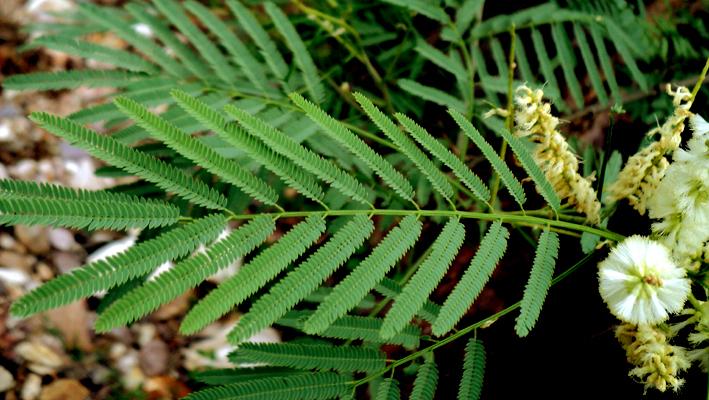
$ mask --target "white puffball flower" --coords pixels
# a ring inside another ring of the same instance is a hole
[[[690,281],[685,277],[686,270],[677,266],[672,260],[668,249],[661,244],[645,237],[636,235],[627,238],[612,250],[608,257],[599,264],[599,290],[602,297],[609,307],[612,314],[623,321],[638,325],[654,325],[667,319],[670,313],[680,312],[690,291]]]

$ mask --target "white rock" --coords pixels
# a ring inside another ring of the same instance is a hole
[[[153,34],[151,29],[148,25],[140,23],[133,25],[133,30],[137,33],[143,36],[148,37],[152,37]]]
[[[37,170],[37,164],[34,160],[24,159],[18,162],[14,165],[8,167],[8,171],[11,177],[19,179],[30,180],[34,180]]]
[[[103,260],[111,256],[121,253],[126,250],[130,248],[135,242],[137,238],[137,235],[131,233],[125,237],[107,244],[101,247],[92,253],[87,259],[87,263],[96,261]]]
[[[67,230],[62,228],[55,228],[49,230],[48,235],[49,240],[52,246],[57,249],[64,251],[68,251],[77,249],[78,245],[75,240],[74,234]]]
[[[145,376],[139,366],[139,353],[134,349],[130,349],[117,360],[115,366],[121,373],[122,381],[125,388],[129,390],[134,390],[140,387],[145,380]]]
[[[0,267],[0,281],[6,284],[17,286],[25,286],[29,284],[32,278],[25,272],[17,269]]]
[[[144,346],[149,342],[156,336],[157,330],[154,324],[147,323],[149,324],[139,324],[137,330],[138,328],[138,334],[137,341],[140,346]]]
[[[49,374],[57,370],[63,365],[63,361],[62,357],[49,347],[37,341],[25,341],[16,346],[15,351],[20,357],[30,362],[29,367],[32,370],[40,374]]]
[[[16,137],[15,136],[10,127],[8,122],[4,122],[0,124],[0,142],[7,142],[12,140]]]
[[[87,157],[76,160],[69,160],[64,162],[64,168],[68,175],[68,180],[67,184],[72,187],[93,190],[101,190],[113,184],[113,179],[100,178],[95,175],[95,165],[92,159]]]
[[[0,393],[7,391],[15,386],[15,381],[11,373],[1,366],[0,367]]]
[[[171,269],[174,265],[171,261],[166,261],[155,269],[149,276],[147,280],[151,281],[157,278],[158,276]]]
[[[35,400],[40,395],[41,391],[41,387],[42,381],[41,377],[35,374],[30,374],[26,379],[21,391],[21,400]]]
[[[57,12],[70,10],[74,5],[72,1],[68,0],[30,0],[25,7],[30,13],[49,12]]]

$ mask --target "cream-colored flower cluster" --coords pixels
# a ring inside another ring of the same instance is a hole
[[[683,383],[683,379],[678,377],[679,373],[691,367],[685,348],[669,344],[668,340],[670,336],[669,330],[654,326],[644,325],[622,324],[616,329],[616,337],[625,350],[628,361],[635,367],[629,372],[629,376],[637,378],[644,382],[645,388],[655,388],[663,392],[670,388],[676,391]]]
[[[669,84],[666,91],[673,96],[673,104],[675,108],[673,113],[662,126],[650,130],[646,135],[652,137],[659,133],[659,139],[642,149],[630,158],[614,183],[609,190],[609,199],[615,201],[626,198],[629,202],[641,215],[645,214],[649,197],[653,195],[669,167],[669,163],[666,156],[678,149],[681,142],[681,135],[684,129],[685,120],[691,115],[690,109],[692,102],[691,92],[685,87],[679,87],[674,92]]]
[[[653,224],[653,231],[660,241],[672,250],[673,258],[683,267],[695,271],[707,257],[707,246],[709,246],[709,124],[701,117],[697,115],[691,117],[690,122],[694,136],[688,141],[687,149],[677,148],[673,155],[673,160],[652,196],[648,200],[649,217],[660,221]]]
[[[662,244],[648,238],[636,235],[626,239],[615,247],[606,259],[599,264],[599,290],[611,313],[624,322],[616,331],[616,336],[625,349],[628,360],[634,367],[628,375],[643,381],[646,388],[655,388],[663,392],[669,387],[675,390],[683,383],[678,374],[689,367],[690,363],[684,348],[668,344],[670,334],[658,325],[669,318],[669,314],[681,311],[690,292],[690,281],[686,277],[686,270],[677,266],[671,257],[670,251]]]
[[[589,222],[600,223],[600,204],[597,199],[597,195],[592,187],[593,177],[583,177],[578,173],[579,161],[558,129],[559,119],[551,114],[551,107],[549,103],[543,101],[543,90],[533,90],[523,85],[517,88],[515,100],[516,107],[515,114],[515,136],[526,137],[536,144],[533,156],[536,162],[543,171],[557,193],[562,199],[566,199],[578,211],[586,215]]]

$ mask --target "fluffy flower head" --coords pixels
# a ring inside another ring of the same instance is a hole
[[[667,319],[670,313],[680,312],[690,290],[690,281],[685,278],[686,270],[675,265],[670,256],[668,249],[658,242],[637,235],[628,238],[618,245],[599,266],[600,294],[614,315],[623,321],[638,325],[654,325]]]

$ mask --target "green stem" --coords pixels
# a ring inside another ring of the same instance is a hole
[[[706,59],[705,65],[692,91],[690,101],[694,101],[694,100],[706,77],[708,72],[709,72],[709,58]]]
[[[460,330],[440,341],[430,346],[413,353],[396,361],[379,371],[353,382],[354,387],[359,386],[372,380],[384,374],[388,371],[393,370],[399,366],[423,356],[432,351],[448,344],[487,324],[491,323],[519,308],[521,304],[521,300],[509,306],[503,310],[491,316],[479,321]],[[595,254],[592,252],[553,279],[551,284],[552,286],[562,281],[591,260]]]
[[[550,226],[578,232],[587,232],[614,241],[622,241],[625,236],[607,230],[560,220],[501,212],[490,213],[469,211],[451,210],[427,210],[423,209],[417,210],[391,209],[368,209],[348,210],[310,211],[291,211],[276,213],[267,213],[232,215],[231,220],[251,219],[263,215],[268,215],[274,218],[305,217],[316,215],[327,217],[363,215],[415,216],[420,217],[443,217],[494,221],[498,220],[502,222],[514,224],[523,224],[540,227]]]

